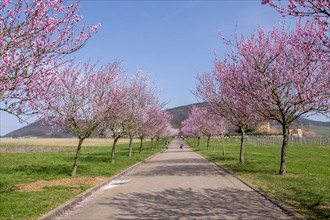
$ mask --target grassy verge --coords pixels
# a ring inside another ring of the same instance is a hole
[[[278,175],[280,160],[281,145],[257,145],[247,144],[245,148],[245,157],[246,161],[243,165],[238,162],[239,156],[239,142],[234,140],[225,140],[225,142],[213,140],[208,151],[206,149],[204,140],[200,143],[200,147],[196,147],[196,143],[192,139],[188,139],[187,143],[196,151],[204,155],[213,161],[225,167],[237,175],[241,177],[279,201],[283,202],[287,205],[292,207],[300,213],[310,219],[330,219],[330,146],[324,146],[290,145],[287,154],[287,176],[282,176]],[[222,146],[225,146],[225,156],[222,156]]]
[[[27,153],[5,154],[0,154],[0,219],[35,219],[59,205],[79,194],[92,186],[85,183],[81,183],[77,185],[62,185],[48,186],[36,191],[20,191],[18,187],[20,184],[35,183],[41,180],[47,180],[52,181],[57,180],[70,179],[69,175],[73,164],[75,152],[57,152],[55,153],[45,152],[43,153]],[[83,147],[78,167],[77,178],[83,178],[87,177],[92,178],[100,176],[106,177],[110,177],[120,172],[134,164],[160,151],[164,145],[161,141],[159,145],[151,149],[149,141],[144,144],[147,148],[140,154],[138,153],[139,143],[133,143],[133,153],[131,158],[128,157],[128,148],[127,144],[119,144],[116,150],[116,164],[110,164],[111,146],[87,147]]]
[[[78,138],[74,137],[75,138],[0,138],[0,148],[9,147],[30,147],[35,146],[48,148],[57,147],[76,147],[78,143]],[[85,140],[84,141],[82,145],[83,147],[104,146],[108,146],[112,144],[114,139],[110,138],[89,138]],[[119,139],[118,144],[128,143],[130,139],[126,139],[122,138],[124,139]],[[139,139],[133,139],[133,142],[139,142]]]

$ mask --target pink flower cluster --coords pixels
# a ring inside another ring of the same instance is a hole
[[[275,8],[278,11],[284,15],[298,16],[303,17],[314,17],[321,25],[328,26],[329,22],[330,12],[330,1],[328,0],[291,0],[287,1],[279,0],[261,0],[262,5],[263,4],[268,4]],[[282,4],[280,3],[284,3],[284,5]]]
[[[182,123],[183,126],[181,130],[185,136],[192,137],[201,137],[222,136],[227,132],[228,124],[226,119],[211,111],[210,108],[206,107],[193,107],[189,115],[188,119],[184,120]]]
[[[77,2],[68,4],[63,0],[20,0],[14,1],[10,0],[0,1],[0,100],[4,102],[0,110],[8,112],[18,116],[22,114],[31,113],[31,109],[28,102],[39,97],[30,96],[33,94],[38,94],[37,90],[43,85],[38,83],[43,77],[47,77],[53,73],[52,69],[57,67],[63,64],[65,55],[73,52],[83,47],[86,43],[98,29],[101,24],[91,27],[82,24],[82,16],[78,14],[79,6]]]

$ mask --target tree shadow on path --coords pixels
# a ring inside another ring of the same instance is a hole
[[[201,191],[194,191],[190,188],[172,188],[160,192],[120,194],[113,198],[105,198],[98,204],[112,208],[118,209],[120,214],[116,215],[106,216],[110,219],[198,219],[294,219],[284,214],[280,209],[276,208],[273,204],[261,197],[253,191],[245,191],[227,188],[211,189],[205,189]]]
[[[177,165],[172,165],[158,166],[154,167],[149,170],[147,170],[141,171],[136,173],[135,176],[140,176],[144,177],[153,176],[212,176],[223,175],[227,175],[224,170],[219,169],[215,169],[215,167],[211,167],[207,164],[200,164],[202,165],[194,164],[175,164]]]

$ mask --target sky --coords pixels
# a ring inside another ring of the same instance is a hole
[[[283,17],[268,5],[261,5],[260,0],[210,0],[206,1],[188,0],[151,0],[139,1],[119,0],[115,1],[111,0],[80,0],[81,7],[80,12],[88,25],[95,25],[101,21],[102,26],[85,47],[69,56],[82,61],[89,59],[103,63],[121,59],[123,68],[132,76],[139,68],[148,73],[160,92],[160,100],[167,103],[166,108],[170,108],[199,102],[192,92],[196,85],[196,74],[212,71],[214,62],[215,54],[220,58],[229,50],[223,43],[219,33],[223,33],[227,37],[231,37],[236,31],[239,36],[243,35],[247,36],[260,26],[268,30],[283,21]],[[0,136],[27,125],[13,116],[0,111]],[[323,117],[313,118],[319,120],[327,120]],[[293,23],[293,19],[288,19],[287,24]]]

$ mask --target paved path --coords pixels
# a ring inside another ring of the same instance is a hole
[[[102,189],[98,191],[89,199],[76,210],[61,218],[64,219],[291,219],[283,211],[273,204],[248,187],[236,178],[230,175],[220,168],[202,157],[188,148],[179,149],[180,142],[175,140],[170,145],[168,150],[155,156],[151,160],[140,166],[133,172],[127,175],[122,179],[123,183],[116,185],[111,185],[106,189]]]

